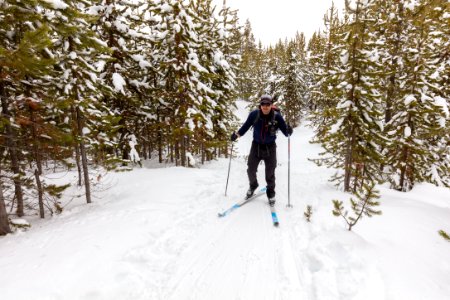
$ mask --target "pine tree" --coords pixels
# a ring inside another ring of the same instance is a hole
[[[450,128],[449,124],[450,120],[450,90],[448,87],[449,82],[450,66],[449,48],[450,44],[450,6],[448,1],[438,0],[425,1],[424,5],[429,9],[427,16],[427,22],[429,22],[429,32],[427,46],[425,50],[427,68],[425,72],[426,76],[423,83],[429,87],[423,89],[430,98],[431,106],[433,110],[428,116],[434,125],[426,142],[428,146],[428,152],[426,162],[426,167],[425,180],[439,186],[443,186],[450,187]]]
[[[400,79],[403,75],[403,61],[402,54],[407,51],[405,43],[407,39],[406,32],[408,22],[405,18],[405,9],[403,1],[379,1],[378,9],[380,16],[375,27],[378,38],[377,46],[382,56],[382,60],[384,64],[382,72],[386,74],[386,78],[380,78],[386,90],[385,97],[385,123],[389,123],[392,118],[393,112],[393,102],[397,101],[396,99],[401,98],[403,93]]]
[[[170,131],[171,155],[175,157],[176,164],[187,165],[187,154],[193,150],[191,143],[194,134],[207,119],[202,110],[206,109],[202,105],[209,106],[207,98],[209,93],[214,93],[209,86],[210,77],[207,65],[203,66],[200,50],[201,40],[197,40],[197,36],[202,36],[201,32],[196,32],[198,20],[192,8],[186,6],[180,1],[165,1],[166,8],[156,11],[162,20],[155,30],[164,32],[164,36],[160,38],[156,44],[156,52],[162,59],[160,63],[161,67],[159,71],[164,77],[163,88],[165,89],[164,102],[169,103],[172,110],[169,115],[171,126]]]
[[[342,32],[344,27],[341,23],[336,9],[333,4],[324,17],[325,32],[321,33],[315,33],[309,42],[308,49],[310,54],[309,59],[309,67],[311,68],[312,78],[309,107],[312,112],[311,120],[316,129],[316,133],[318,137],[322,136],[326,131],[335,121],[334,110],[343,94],[342,83],[343,73],[345,69],[342,65],[342,61],[345,61],[345,54],[341,57],[343,51],[344,45],[341,41],[346,38],[345,32]]]
[[[252,61],[254,60],[254,56],[256,51],[256,47],[255,40],[253,35],[250,21],[246,20],[244,27],[244,31],[242,37],[242,43],[240,51],[241,55],[241,61],[238,69],[237,76],[237,80],[239,95],[242,99],[249,99],[253,93],[254,89],[254,85],[252,82],[253,78],[249,76],[251,76]]]
[[[199,80],[203,85],[203,90],[198,96],[197,106],[200,110],[193,117],[194,128],[190,140],[190,150],[196,153],[201,153],[203,163],[207,153],[218,142],[214,134],[216,132],[213,121],[216,107],[218,106],[219,95],[224,98],[219,100],[226,101],[232,94],[232,89],[233,83],[227,77],[229,70],[228,65],[221,50],[225,46],[226,42],[220,35],[219,30],[219,22],[213,18],[213,8],[211,4],[211,0],[203,0],[195,3],[191,3],[190,7],[196,16],[195,21],[202,25],[196,30],[197,34],[198,46],[196,50],[198,59],[198,63],[204,68],[205,72],[199,73],[200,77],[193,80]],[[226,135],[222,131],[222,141]]]
[[[301,115],[301,111],[305,110],[304,98],[306,97],[307,85],[305,81],[304,74],[301,69],[301,58],[297,56],[294,42],[289,42],[286,52],[286,63],[282,78],[280,95],[281,93],[284,105],[283,105],[282,109],[286,117],[286,121],[293,126],[297,126]]]
[[[311,88],[313,84],[313,73],[310,65],[307,59],[306,40],[304,34],[297,32],[294,40],[293,40],[295,47],[295,51],[298,62],[299,68],[301,72],[302,85],[301,92],[302,104],[305,114],[310,114],[313,109],[311,93]]]
[[[253,104],[252,106],[259,102],[259,99],[262,94],[271,94],[271,85],[269,81],[272,75],[272,72],[269,63],[271,62],[267,60],[265,54],[266,50],[263,46],[261,41],[259,41],[256,51],[255,51],[250,75],[253,80],[253,93],[250,97]]]
[[[321,143],[325,150],[321,155],[326,157],[316,162],[343,170],[343,174],[338,174],[332,179],[339,184],[343,183],[344,190],[356,192],[366,181],[371,183],[379,180],[379,166],[381,159],[378,152],[382,138],[381,134],[382,126],[381,117],[380,92],[376,89],[377,79],[375,72],[380,64],[377,57],[372,51],[374,42],[370,35],[373,17],[371,16],[373,1],[356,1],[355,6],[351,6],[346,0],[346,8],[351,20],[346,28],[346,38],[341,45],[335,46],[341,49],[340,58],[341,65],[339,75],[337,75],[341,84],[328,88],[328,94],[332,94],[338,103],[336,107],[330,106],[321,113],[335,124],[329,123],[320,129],[315,141]]]
[[[18,116],[22,131],[22,141],[26,141],[29,146],[29,149],[27,157],[30,162],[30,166],[34,164],[33,169],[29,170],[30,173],[34,173],[39,210],[39,214],[41,218],[45,218],[44,198],[46,190],[46,186],[41,177],[43,173],[43,162],[50,159],[51,151],[52,139],[57,137],[57,133],[59,136],[59,130],[55,130],[54,126],[50,125],[45,122],[45,111],[42,104],[44,102],[41,98],[39,102],[34,98],[36,95],[30,91],[26,91],[29,93],[29,97],[19,102],[21,109]],[[35,83],[34,88],[39,89],[35,79]],[[58,157],[51,155],[55,158]]]
[[[152,155],[153,146],[159,138],[155,129],[163,126],[157,121],[159,112],[161,108],[158,100],[161,93],[158,90],[158,81],[161,80],[161,76],[158,72],[158,59],[155,52],[156,36],[157,32],[153,30],[158,22],[154,17],[153,11],[159,8],[159,4],[153,2],[139,1],[126,5],[127,10],[123,15],[123,19],[120,29],[120,34],[126,45],[124,49],[127,56],[123,59],[125,75],[124,79],[126,83],[125,89],[129,90],[129,97],[128,104],[131,110],[133,110],[122,116],[121,124],[125,124],[126,128],[121,127],[119,140],[123,141],[123,149],[122,158],[128,159],[130,150],[129,145],[130,141],[135,137],[141,151],[145,158]]]
[[[140,137],[140,132],[134,132],[143,127],[145,117],[153,111],[146,109],[151,106],[146,103],[147,71],[151,65],[153,59],[146,57],[153,54],[145,51],[148,41],[148,33],[143,32],[147,24],[142,11],[146,11],[148,6],[152,7],[152,3],[145,4],[142,0],[138,2],[109,0],[91,9],[98,17],[94,29],[98,34],[100,39],[112,50],[111,59],[105,59],[99,66],[104,85],[102,104],[116,116],[120,116],[118,134],[114,147],[116,157],[124,161],[128,160],[129,150],[129,138],[133,135]]]
[[[265,57],[264,61],[267,61],[267,72],[268,70],[267,81],[263,84],[266,86],[262,89],[263,93],[271,95],[278,101],[277,105],[282,106],[283,98],[283,90],[282,83],[285,78],[285,71],[287,67],[287,46],[280,41],[276,43],[274,47],[270,46],[269,48],[263,50],[263,57]]]
[[[170,105],[170,103],[165,101],[168,97],[167,93],[164,86],[164,72],[162,72],[166,66],[161,64],[164,58],[159,52],[158,47],[159,39],[164,37],[165,33],[165,28],[161,28],[161,3],[147,2],[143,9],[144,13],[144,26],[148,28],[149,33],[148,47],[144,47],[147,59],[152,67],[146,72],[147,78],[142,84],[140,89],[146,88],[143,110],[145,110],[147,116],[145,120],[143,139],[143,145],[145,152],[148,152],[148,157],[151,157],[153,151],[157,151],[159,163],[163,163],[167,153],[166,146],[169,145],[171,125],[166,121],[170,116],[173,109]]]
[[[395,114],[386,126],[386,130],[390,140],[386,150],[387,164],[392,168],[391,183],[398,190],[407,191],[411,189],[416,182],[432,180],[436,183],[443,185],[442,178],[448,178],[448,155],[444,153],[448,150],[448,131],[445,120],[448,119],[448,110],[439,85],[442,81],[445,71],[439,66],[440,56],[446,51],[440,47],[441,40],[436,35],[443,35],[439,30],[442,20],[439,16],[442,12],[438,1],[425,1],[418,5],[408,5],[405,14],[410,26],[406,29],[408,37],[405,41],[405,52],[402,57],[404,64],[404,72],[400,78],[402,90],[401,94],[392,105],[392,109]]]
[[[90,180],[88,164],[89,157],[98,164],[108,166],[109,159],[104,152],[107,145],[111,145],[113,139],[115,120],[110,111],[100,101],[105,93],[104,83],[100,78],[100,69],[110,57],[105,43],[100,40],[96,32],[91,29],[97,20],[96,16],[85,14],[92,9],[83,2],[73,0],[68,2],[68,6],[54,17],[49,20],[53,35],[53,44],[49,51],[56,61],[55,71],[48,85],[54,93],[54,97],[45,103],[47,114],[46,118],[56,123],[64,135],[72,137],[64,139],[66,145],[58,145],[64,148],[71,147],[72,153],[75,152],[75,159],[79,174],[79,186],[83,182],[85,187],[87,204],[91,202]],[[59,193],[48,191],[55,195]]]
[[[2,41],[0,45],[0,71],[2,75],[0,79],[0,93],[2,109],[1,123],[6,137],[6,149],[9,154],[9,164],[13,175],[12,179],[14,183],[15,195],[17,202],[17,209],[16,213],[19,217],[24,215],[24,206],[23,183],[24,167],[21,163],[21,159],[24,154],[21,150],[23,149],[17,128],[19,127],[15,122],[17,113],[16,102],[25,91],[29,89],[30,84],[29,79],[44,76],[49,73],[53,60],[46,55],[45,50],[51,45],[49,29],[41,10],[36,5],[36,1],[2,1],[0,14],[1,26],[0,35]],[[42,1],[41,7],[51,10],[51,4]]]
[[[239,71],[238,67],[241,61],[240,51],[242,42],[241,26],[239,25],[239,21],[236,10],[232,10],[226,6],[226,1],[224,1],[224,5],[219,13],[219,25],[216,37],[218,41],[217,50],[222,50],[214,56],[215,65],[214,69],[217,76],[214,77],[212,88],[217,94],[213,111],[211,119],[214,127],[214,139],[213,144],[222,146],[224,143],[216,141],[228,141],[229,133],[235,121],[235,116],[229,108],[233,105],[238,94],[237,75]],[[227,143],[225,143],[225,148],[223,151],[227,157],[228,154]]]

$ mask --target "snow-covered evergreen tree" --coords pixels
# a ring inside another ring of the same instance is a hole
[[[277,105],[281,105],[280,104],[282,100],[281,93],[281,82],[283,78],[283,68],[285,61],[285,47],[282,42],[278,42],[274,47],[271,46],[263,50],[264,56],[267,62],[267,72],[268,70],[267,82],[264,83],[265,86],[263,88],[259,88],[259,94],[264,94],[273,95],[276,99]],[[255,104],[260,100],[256,97],[254,97]]]
[[[236,10],[232,10],[227,6],[225,1],[224,5],[219,12],[219,21],[218,33],[219,49],[223,49],[222,54],[214,55],[215,71],[216,75],[213,81],[213,89],[217,94],[216,104],[213,111],[212,120],[214,126],[215,140],[214,144],[221,140],[228,141],[229,133],[234,124],[235,120],[234,115],[230,114],[230,107],[232,107],[239,92],[237,75],[239,71],[239,66],[242,57],[240,52],[242,42],[241,25],[239,25],[239,21]],[[225,155],[229,152],[227,148],[224,149]]]
[[[237,80],[239,93],[239,97],[243,99],[250,99],[256,92],[257,86],[256,88],[254,69],[256,58],[257,48],[250,21],[246,20],[242,36],[242,41],[240,53],[242,58],[239,67],[237,74]]]
[[[211,116],[212,108],[215,104],[216,92],[211,89],[215,68],[219,65],[214,65],[216,61],[222,63],[226,60],[220,58],[222,54],[218,51],[217,42],[213,37],[217,32],[217,24],[208,22],[211,12],[210,2],[201,2],[196,6],[186,6],[180,1],[162,1],[159,10],[155,11],[161,21],[155,25],[155,30],[160,32],[155,45],[155,55],[161,58],[159,62],[160,66],[158,70],[163,79],[160,83],[160,88],[165,90],[161,98],[171,110],[167,117],[170,121],[171,127],[169,132],[171,148],[177,164],[186,165],[186,154],[194,150],[207,138],[204,131],[205,128],[212,129]],[[197,146],[192,141],[200,142]],[[208,28],[212,32],[207,32]]]
[[[310,114],[312,110],[311,86],[313,85],[313,73],[309,63],[307,59],[307,49],[305,34],[297,32],[293,41],[296,55],[301,73],[301,78],[302,86],[301,90],[302,98],[302,105],[305,115]]]
[[[310,119],[316,128],[317,136],[320,136],[326,132],[326,128],[332,125],[335,121],[333,112],[337,105],[338,99],[342,97],[343,89],[336,87],[342,83],[341,74],[344,70],[340,59],[340,55],[344,46],[341,41],[347,36],[342,31],[343,27],[340,20],[336,9],[333,4],[324,17],[325,32],[321,33],[314,33],[308,45],[309,56],[308,63],[311,70],[312,81],[310,95],[309,108],[312,112]]]
[[[52,17],[51,22],[53,30],[53,44],[50,50],[56,61],[56,71],[51,81],[51,85],[55,95],[56,102],[47,104],[48,108],[52,113],[51,118],[58,122],[58,127],[64,130],[65,134],[72,135],[73,151],[79,174],[79,184],[84,183],[87,202],[91,203],[90,180],[88,162],[92,157],[97,164],[106,165],[109,158],[107,153],[112,154],[111,143],[114,137],[114,118],[108,108],[101,104],[104,83],[100,78],[100,69],[109,58],[107,46],[91,28],[96,20],[96,16],[86,14],[92,7],[88,6],[83,2],[74,0],[66,2],[69,6]]]
[[[102,103],[116,116],[120,116],[118,134],[114,144],[115,155],[122,159],[128,159],[129,147],[128,141],[130,136],[140,130],[143,126],[146,114],[147,83],[147,70],[151,65],[151,59],[146,48],[153,46],[147,37],[147,33],[143,31],[146,24],[143,11],[145,7],[143,1],[127,1],[105,0],[89,9],[90,13],[97,16],[97,20],[93,29],[98,33],[99,37],[111,50],[111,59],[106,59],[98,67],[101,73],[100,77],[104,83]]]
[[[329,93],[336,95],[337,107],[331,106],[322,113],[333,117],[333,124],[328,125],[316,139],[324,148],[322,163],[343,170],[343,174],[337,174],[333,180],[343,184],[345,191],[356,191],[361,188],[366,181],[373,182],[379,179],[379,170],[380,158],[378,151],[381,138],[380,133],[383,128],[381,120],[382,115],[380,109],[381,95],[377,89],[377,78],[373,75],[379,64],[377,55],[373,51],[373,42],[369,34],[371,30],[372,16],[370,16],[373,1],[358,1],[352,4],[346,1],[347,12],[350,16],[350,21],[346,29],[346,38],[339,47],[341,64],[339,76],[340,84],[329,88]]]
[[[211,4],[211,0],[205,0],[196,2],[192,7],[197,19],[198,25],[196,29],[198,42],[198,47],[197,51],[200,65],[204,67],[207,71],[200,74],[200,80],[205,86],[202,93],[202,99],[199,103],[200,112],[194,116],[195,127],[192,138],[197,143],[192,145],[195,152],[201,152],[202,156],[202,163],[206,158],[211,159],[209,152],[220,145],[220,141],[224,141],[228,140],[228,133],[231,129],[231,123],[232,119],[228,109],[233,102],[235,95],[235,78],[232,61],[233,61],[232,48],[236,48],[228,37],[228,32],[236,26],[237,19],[230,18],[228,7],[223,7],[220,13],[220,20],[214,19],[214,8]],[[236,64],[239,59],[235,59]]]
[[[448,159],[448,95],[445,82],[448,82],[448,58],[445,54],[448,44],[448,5],[443,1],[374,1],[346,1],[347,14],[343,21],[338,21],[332,7],[325,18],[327,26],[328,43],[321,42],[320,37],[315,35],[310,42],[310,61],[315,73],[312,95],[316,109],[312,119],[317,129],[316,141],[320,141],[328,154],[322,162],[345,170],[343,177],[345,189],[355,188],[355,181],[350,185],[351,177],[363,175],[371,180],[380,179],[376,165],[380,163],[395,188],[408,191],[416,181],[426,181],[441,185],[448,185],[449,164]],[[339,144],[345,135],[349,137],[351,142]]]
[[[271,84],[273,81],[273,76],[272,71],[269,64],[271,60],[267,60],[266,51],[260,40],[254,54],[254,59],[253,64],[250,75],[253,80],[253,93],[250,98],[253,104],[259,103],[259,99],[262,94],[267,94],[271,93]]]
[[[292,126],[297,126],[302,112],[306,110],[305,101],[307,93],[307,86],[304,69],[301,67],[306,65],[302,63],[301,57],[298,57],[298,52],[296,51],[294,42],[289,42],[286,51],[286,63],[283,72],[283,78],[280,85],[280,95],[283,101],[282,110],[286,120]]]
[[[50,38],[52,29],[49,23],[49,17],[56,12],[52,4],[44,1],[1,1],[0,6],[0,73],[4,74],[0,77],[0,93],[2,113],[1,117],[0,128],[5,138],[6,142],[2,151],[7,151],[5,163],[10,172],[14,187],[14,192],[17,205],[16,215],[24,216],[24,188],[26,169],[24,157],[31,159],[30,164],[39,163],[40,159],[37,150],[37,137],[34,138],[34,144],[31,148],[28,139],[21,135],[31,131],[29,125],[36,129],[36,121],[30,120],[27,111],[27,99],[42,101],[50,96],[46,90],[42,79],[51,74],[54,61],[47,51],[52,44]],[[25,131],[19,130],[20,126],[27,127]],[[9,182],[4,182],[5,186],[9,186]],[[34,157],[26,154],[33,153]],[[26,184],[32,184],[28,180]],[[6,174],[7,170],[3,169]]]
[[[387,124],[386,129],[390,141],[387,145],[386,151],[387,163],[391,168],[391,182],[395,188],[404,191],[410,190],[415,182],[428,181],[441,185],[447,185],[448,175],[448,105],[445,100],[446,96],[440,87],[445,76],[445,54],[441,44],[445,37],[441,29],[443,25],[444,8],[439,1],[422,1],[421,3],[413,2],[407,2],[405,15],[409,25],[406,30],[408,38],[403,41],[406,45],[402,58],[404,65],[404,71],[399,79],[401,89],[397,97],[393,99],[392,107],[393,115]]]

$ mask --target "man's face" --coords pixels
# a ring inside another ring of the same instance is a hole
[[[270,113],[272,106],[270,103],[261,103],[261,109],[264,115],[266,115]]]

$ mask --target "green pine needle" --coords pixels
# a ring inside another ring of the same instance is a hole
[[[446,240],[450,242],[450,235],[443,230],[440,230],[438,233]]]

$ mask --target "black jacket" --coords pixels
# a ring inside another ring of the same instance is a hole
[[[273,110],[268,114],[270,115],[265,116],[260,109],[258,109],[251,112],[248,117],[246,121],[238,131],[239,135],[242,136],[246,133],[251,126],[254,126],[253,135],[253,139],[255,143],[262,144],[271,144],[275,142],[276,138],[276,130],[280,129],[285,136],[288,136],[287,131],[287,126],[283,118],[280,113]]]

